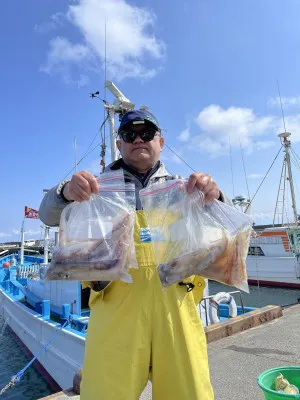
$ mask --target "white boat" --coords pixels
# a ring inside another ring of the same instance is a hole
[[[8,268],[2,268],[3,264],[10,261],[12,256],[6,256],[0,260],[0,310],[5,322],[26,347],[32,355],[37,354],[55,334],[54,339],[45,350],[41,352],[38,358],[39,366],[43,367],[43,376],[51,382],[52,378],[60,388],[67,388],[72,387],[73,378],[76,372],[82,368],[85,342],[85,331],[88,324],[89,311],[81,308],[81,290],[79,282],[48,282],[43,284],[39,281],[26,277],[33,269],[37,269],[43,260],[35,257],[24,257],[23,266],[12,266]],[[61,330],[62,324],[71,317],[70,323]]]
[[[290,156],[291,141],[289,139],[290,133],[286,132],[279,135],[285,156],[284,157],[276,204],[273,221],[273,225],[261,225],[259,226],[253,225],[257,236],[250,239],[249,253],[246,261],[247,265],[248,281],[249,283],[273,286],[296,288],[300,288],[300,235],[299,216],[297,213]],[[286,214],[285,205],[286,185],[288,181],[289,184],[292,202],[293,216],[293,222],[284,222],[284,215]],[[275,224],[276,218],[279,220],[280,224]]]
[[[281,227],[265,227],[262,231],[258,231],[258,236],[251,238],[248,256],[246,261],[247,265],[248,283],[258,283],[262,285],[296,288],[300,288],[300,258],[299,260],[300,250],[299,244],[300,236],[300,227],[296,226],[285,226]]]

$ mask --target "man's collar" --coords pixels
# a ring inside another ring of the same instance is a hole
[[[117,160],[112,163],[106,167],[106,169],[113,170],[117,170],[123,167],[124,163],[123,159],[121,158]]]
[[[126,168],[126,165],[123,159],[121,158],[108,165],[105,169],[105,171],[113,170],[117,170],[121,168]],[[159,162],[159,167],[157,171],[154,174],[155,177],[162,177],[171,175],[167,172],[167,171],[164,165],[161,161],[157,161]]]

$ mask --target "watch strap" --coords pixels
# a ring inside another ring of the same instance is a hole
[[[56,190],[56,194],[61,197],[64,201],[69,202],[71,201],[67,199],[66,199],[63,194],[63,190],[65,186],[69,181],[70,183],[70,180],[68,179],[61,181],[57,186]]]

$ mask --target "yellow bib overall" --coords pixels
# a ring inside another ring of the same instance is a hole
[[[134,282],[130,284],[119,281],[112,282],[103,292],[91,292],[90,303],[91,311],[86,342],[80,400],[138,400],[151,374],[154,400],[210,400],[214,398],[209,375],[206,338],[196,305],[202,299],[205,282],[203,278],[196,276],[185,281],[194,283],[195,287],[191,292],[187,292],[186,287],[175,284],[166,289],[162,288],[156,267],[152,244],[141,240],[141,230],[147,227],[145,217],[142,211],[137,211],[135,235],[136,254],[139,268],[130,270]]]

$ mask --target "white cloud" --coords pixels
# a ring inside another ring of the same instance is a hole
[[[2,232],[0,232],[0,238],[9,237],[13,236],[12,235],[8,233]]]
[[[67,39],[63,37],[57,37],[51,40],[49,45],[50,47],[47,57],[46,64],[40,69],[43,71],[50,74],[56,72],[61,72],[64,82],[68,84],[74,83],[81,87],[88,83],[88,78],[84,75],[80,74],[79,79],[73,79],[71,76],[70,63],[81,64],[86,70],[87,63],[93,59],[93,56],[90,51],[87,47],[81,44],[73,44]]]
[[[255,180],[257,179],[261,179],[265,176],[261,174],[256,174],[252,173],[254,174],[250,174],[246,177],[249,179]]]
[[[81,44],[73,44],[67,39],[63,37],[56,37],[50,41],[50,49],[48,54],[47,67],[45,67],[45,72],[51,72],[55,67],[68,62],[80,63],[92,57],[90,50],[85,46]]]
[[[36,235],[41,233],[41,229],[37,230],[36,230],[28,229],[30,230],[26,230],[25,233],[25,234],[30,235]]]
[[[179,141],[184,142],[188,141],[190,137],[190,132],[189,128],[184,129],[182,132],[181,132],[177,138]]]
[[[299,142],[300,140],[300,114],[296,114],[294,115],[286,116],[285,118],[285,122],[286,130],[292,134],[290,138],[292,142],[292,143]],[[278,133],[284,132],[283,122],[280,118],[278,121],[278,125],[277,132]]]
[[[156,16],[151,10],[131,5],[122,0],[79,0],[70,5],[66,14],[68,21],[76,27],[81,34],[81,42],[71,43],[66,37],[57,37],[51,40],[47,60],[42,70],[49,73],[61,73],[69,78],[74,67],[92,70],[99,73],[104,60],[105,52],[105,22],[106,24],[107,60],[107,68],[110,78],[120,79],[128,77],[152,78],[161,67],[161,62],[165,53],[165,44],[154,36],[153,30],[156,20]],[[147,58],[147,63],[154,59],[155,63],[152,67],[145,64]]]
[[[36,230],[28,229],[29,230],[25,230],[24,234],[27,235],[36,235],[41,234],[41,229]],[[18,229],[12,229],[13,234],[16,235],[20,235],[21,233],[22,232]]]
[[[68,84],[73,84],[80,88],[88,85],[90,81],[88,76],[86,75],[80,74],[79,78],[77,79],[73,79],[69,74],[65,73],[63,77],[64,82]]]
[[[228,154],[230,146],[238,148],[241,146],[248,149],[257,148],[263,148],[263,141],[255,142],[255,136],[261,136],[268,133],[274,133],[276,126],[276,118],[271,116],[257,116],[251,108],[230,107],[224,110],[220,105],[212,104],[203,109],[198,115],[196,119],[197,124],[201,130],[201,134],[192,139],[190,149],[195,148],[202,151],[208,152],[214,156],[224,154]],[[265,142],[265,147],[270,147],[271,141]]]
[[[278,140],[276,141],[267,140],[263,141],[257,141],[253,142],[253,146],[257,151],[267,149],[271,147],[277,146],[278,147],[280,145]]]
[[[190,150],[196,150],[196,151],[200,150],[205,153],[207,153],[213,156],[225,155],[228,154],[229,144],[228,146],[228,142],[225,146],[224,143],[213,138],[208,137],[204,135],[196,135],[198,136],[194,136],[190,142],[189,147]]]
[[[296,96],[292,97],[282,97],[281,100],[283,108],[295,107],[299,107],[300,105],[300,96]],[[279,96],[275,97],[270,97],[268,101],[268,106],[273,107],[280,107],[280,100]]]
[[[57,12],[50,17],[50,21],[46,21],[39,24],[36,24],[34,27],[34,31],[41,34],[45,34],[50,32],[54,30],[61,25],[62,25],[63,21],[66,17],[62,12]]]
[[[219,137],[225,136],[226,137],[230,137],[231,144],[238,145],[240,140],[243,145],[248,141],[250,136],[255,136],[263,134],[273,125],[274,119],[273,117],[259,117],[254,114],[252,109],[247,108],[231,107],[224,109],[218,105],[210,105],[202,110],[197,117],[197,122],[199,126],[203,131]]]

